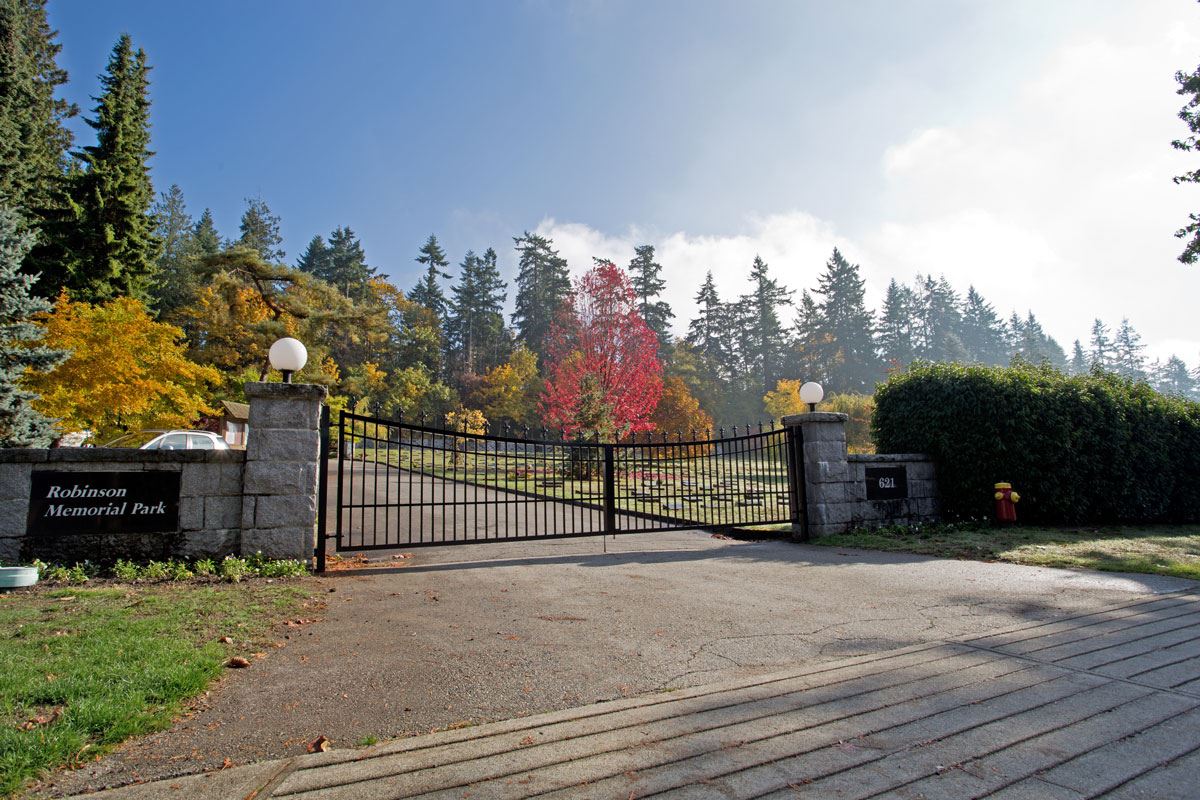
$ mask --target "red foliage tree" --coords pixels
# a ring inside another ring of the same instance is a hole
[[[540,404],[544,420],[563,429],[566,436],[599,437],[610,440],[654,428],[650,418],[663,392],[662,367],[657,357],[658,339],[637,311],[637,299],[628,275],[610,261],[597,260],[596,266],[576,281],[572,294],[560,310],[551,328],[546,369],[546,381]]]

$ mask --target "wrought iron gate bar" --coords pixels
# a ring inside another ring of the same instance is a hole
[[[764,430],[715,439],[638,437],[616,442],[521,438],[431,427],[343,412],[337,426],[337,493],[335,543],[339,551],[379,549],[625,533],[688,528],[717,528],[797,522],[804,493],[795,491],[796,465],[794,435],[790,429]]]

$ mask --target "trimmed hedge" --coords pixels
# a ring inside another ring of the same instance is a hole
[[[1008,480],[1019,494],[1018,517],[1021,521],[1052,523],[1193,522],[1200,520],[1200,404],[1160,394],[1145,384],[1102,373],[1069,377],[1051,368],[1022,365],[1006,368],[923,363],[892,377],[876,391],[873,425],[879,453],[921,452],[936,460],[944,513],[948,519],[987,518],[993,514],[993,483]]]

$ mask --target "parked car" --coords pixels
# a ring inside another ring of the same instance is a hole
[[[195,430],[172,430],[168,431],[141,431],[127,434],[103,446],[112,447],[137,448],[144,450],[229,450],[229,446],[221,436],[212,432]]]

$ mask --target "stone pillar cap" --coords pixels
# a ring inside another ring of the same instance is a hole
[[[805,413],[784,416],[781,423],[785,426],[796,426],[811,423],[846,423],[849,419],[848,414],[837,412],[809,412]]]
[[[318,384],[247,382],[244,386],[246,398],[286,399],[307,399],[323,401],[327,397],[328,391],[325,387]]]

